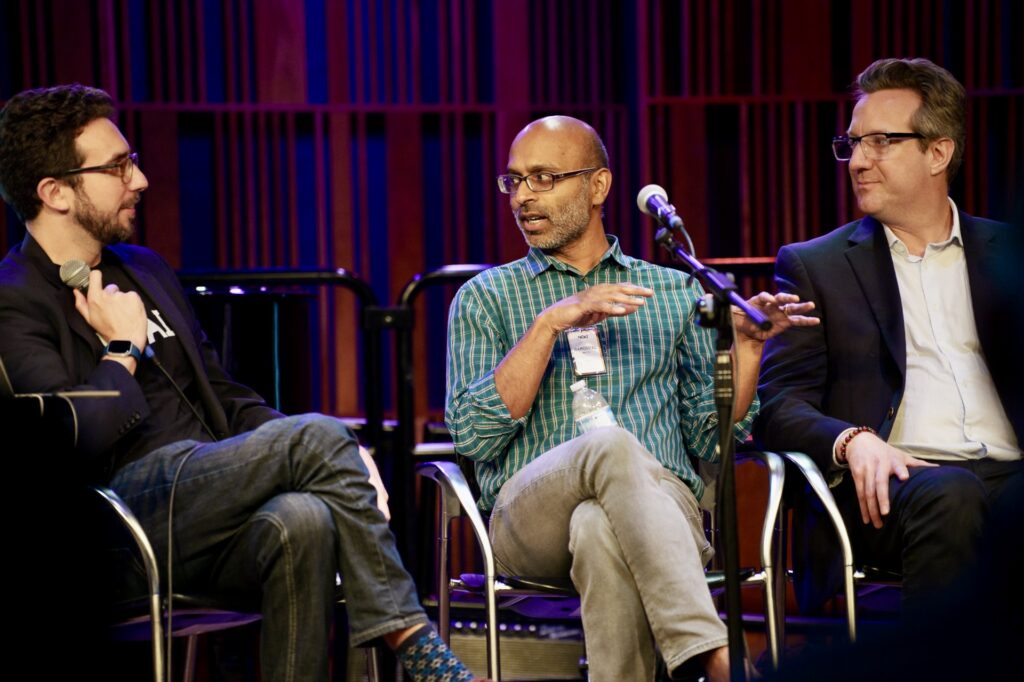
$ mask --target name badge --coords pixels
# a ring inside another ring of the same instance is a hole
[[[599,332],[596,326],[581,328],[573,328],[566,331],[574,372],[578,376],[589,376],[605,374],[607,369]]]

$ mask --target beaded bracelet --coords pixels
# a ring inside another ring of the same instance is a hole
[[[878,433],[874,429],[868,426],[858,426],[847,434],[840,445],[839,451],[837,457],[837,461],[841,464],[847,464],[847,449],[849,444],[855,436],[861,433],[868,432],[874,434]]]

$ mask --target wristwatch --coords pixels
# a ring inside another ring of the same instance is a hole
[[[142,352],[135,344],[128,340],[110,340],[104,349],[103,355],[118,358],[125,358],[132,357],[141,362]]]

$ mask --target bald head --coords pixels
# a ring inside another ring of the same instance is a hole
[[[566,156],[565,160],[580,167],[607,168],[609,163],[606,148],[598,133],[588,123],[569,116],[555,115],[535,120],[523,128],[514,139],[512,146],[514,149],[518,142],[528,137],[532,138],[537,137],[556,145],[560,154]]]

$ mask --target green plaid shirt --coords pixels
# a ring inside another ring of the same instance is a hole
[[[688,283],[685,274],[623,255],[616,238],[609,235],[609,248],[599,263],[586,275],[534,248],[520,260],[485,271],[461,287],[450,308],[448,338],[446,418],[457,452],[475,461],[483,509],[491,509],[503,483],[537,456],[579,435],[572,416],[571,384],[575,381],[566,335],[557,339],[536,399],[527,415],[513,420],[494,383],[494,369],[545,308],[594,284],[627,282],[653,289],[655,293],[635,314],[607,319],[599,324],[608,373],[587,378],[588,386],[604,395],[622,426],[636,436],[661,463],[687,483],[699,501],[705,486],[690,464],[688,454],[710,461],[717,459],[718,421],[713,392],[714,332],[697,325],[695,302],[704,293],[698,283]],[[736,438],[745,440],[759,405],[756,398],[744,419],[733,427]]]

